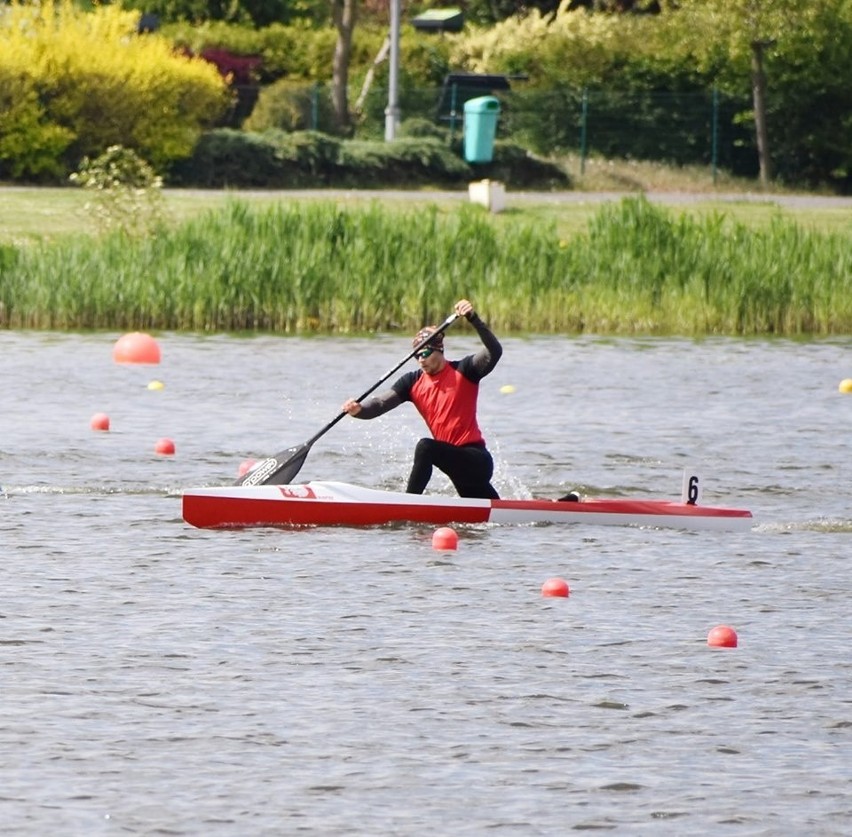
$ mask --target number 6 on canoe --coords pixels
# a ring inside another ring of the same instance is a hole
[[[346,416],[347,412],[341,411],[337,416],[307,441],[301,444],[289,448],[259,462],[238,480],[234,484],[249,486],[270,484],[283,485],[290,484],[302,467],[313,444]],[[415,346],[401,361],[388,371],[356,400],[361,402],[397,371],[438,334],[443,332],[459,317],[454,312],[427,337]]]

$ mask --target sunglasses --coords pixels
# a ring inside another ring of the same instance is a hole
[[[424,349],[415,353],[414,357],[419,360],[424,360],[431,356],[434,353],[435,349],[430,347]]]

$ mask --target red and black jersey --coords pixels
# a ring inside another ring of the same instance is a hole
[[[476,445],[485,447],[485,443],[477,421],[477,403],[480,381],[493,370],[502,355],[502,346],[484,322],[475,314],[469,319],[483,343],[483,349],[458,361],[448,361],[439,373],[432,376],[420,369],[402,375],[389,390],[362,402],[362,409],[356,418],[371,419],[383,414],[405,401],[411,401],[425,420],[435,440],[457,446]]]
[[[448,361],[437,375],[431,375],[419,370],[403,375],[392,387],[402,401],[411,401],[424,419],[432,435],[436,440],[459,446],[472,444],[485,445],[477,420],[478,377],[475,381],[469,375],[474,374],[470,368],[472,356],[459,361]]]

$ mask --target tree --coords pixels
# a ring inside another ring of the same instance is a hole
[[[351,132],[351,118],[349,110],[348,97],[349,66],[352,52],[352,41],[357,18],[358,0],[331,0],[332,18],[334,26],[338,33],[333,57],[332,76],[332,104],[337,129],[344,134]]]
[[[247,24],[260,27],[275,23],[286,23],[296,18],[310,15],[310,3],[295,3],[290,0],[121,0],[121,4],[126,8],[139,10],[144,13],[156,15],[164,22],[188,21],[194,23],[213,21]]]
[[[584,9],[591,12],[613,13],[658,14],[661,9],[659,0],[467,0],[463,5],[466,17],[469,21],[482,25],[497,23],[508,18],[528,15],[532,11],[537,11],[543,15],[553,14],[561,7],[568,10]]]
[[[742,67],[747,63],[751,83],[754,126],[761,184],[765,186],[772,180],[773,170],[767,105],[770,81],[766,69],[768,53],[779,45],[793,28],[804,23],[806,12],[798,0],[670,0],[668,7],[673,13],[687,17],[687,26],[698,41],[705,41],[702,50],[706,55],[722,42],[726,47],[726,52],[734,67]]]

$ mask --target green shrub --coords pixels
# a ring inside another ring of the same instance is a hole
[[[340,142],[333,137],[313,132],[288,133],[274,130],[258,133],[245,132],[232,129],[218,129],[204,134],[199,141],[191,157],[175,164],[171,169],[169,181],[172,185],[208,188],[304,188],[328,185],[336,173]]]
[[[341,164],[351,182],[363,185],[372,184],[386,186],[424,184],[449,185],[463,182],[470,178],[470,169],[443,141],[433,138],[400,138],[393,142],[352,140],[341,145]]]
[[[259,134],[247,133],[234,129],[224,128],[207,132],[201,136],[190,157],[172,164],[168,178],[170,185],[215,188],[264,187],[277,185],[284,180],[283,167],[276,156],[274,147]]]
[[[209,188],[311,188],[337,186],[376,188],[415,185],[463,186],[472,179],[488,178],[501,180],[509,187],[564,188],[571,182],[558,166],[533,156],[523,149],[504,142],[496,143],[493,163],[471,167],[460,156],[457,149],[434,137],[401,138],[393,142],[356,140],[346,141],[315,131],[291,132],[270,129],[262,133],[243,132],[232,129],[218,129],[202,135],[191,157],[172,166],[168,180],[170,185]]]
[[[320,95],[317,84],[281,79],[261,89],[257,102],[251,114],[242,126],[246,131],[261,132],[271,129],[279,129],[288,131],[311,130],[332,125],[332,111],[329,96]]]
[[[449,137],[449,131],[445,128],[436,124],[432,121],[424,118],[417,117],[405,120],[400,124],[398,136],[402,137],[417,138],[430,138],[437,139],[447,142]]]
[[[306,179],[301,185],[320,185],[328,182],[336,172],[339,164],[341,141],[334,137],[319,132],[309,131],[290,133],[278,130],[268,130],[261,136],[275,147],[278,158],[304,175]]]

